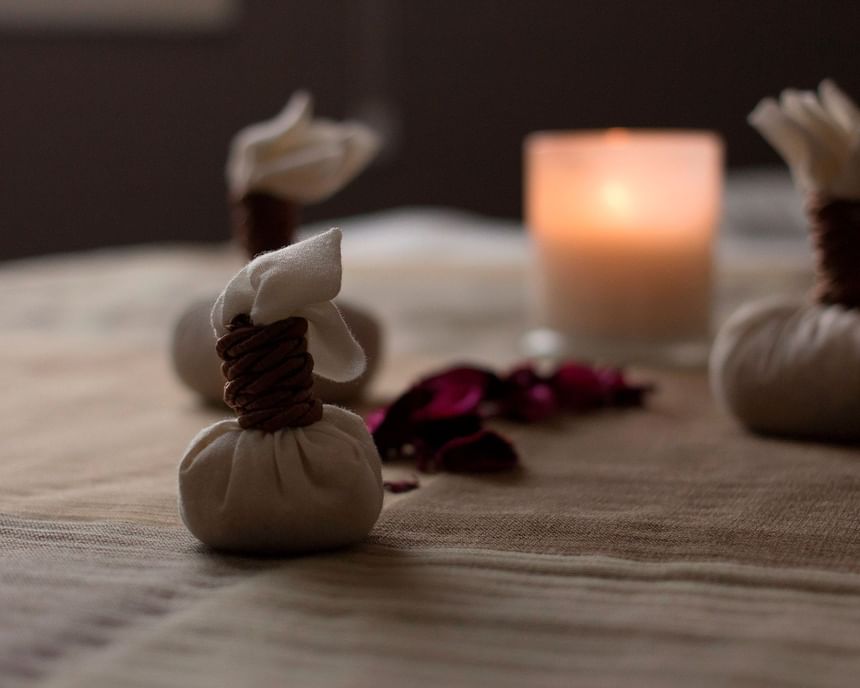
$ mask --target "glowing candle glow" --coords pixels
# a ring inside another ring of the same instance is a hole
[[[722,175],[722,147],[718,136],[708,132],[678,131],[631,131],[614,129],[603,132],[541,132],[528,136],[525,146],[525,197],[527,221],[536,251],[536,313],[538,324],[564,337],[566,353],[602,359],[635,359],[639,352],[706,340],[710,326],[712,238],[718,218]]]

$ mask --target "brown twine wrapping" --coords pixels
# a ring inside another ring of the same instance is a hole
[[[255,429],[272,432],[288,427],[302,427],[317,422],[322,416],[322,403],[312,394],[313,382],[313,359],[307,351],[307,321],[303,318],[293,317],[263,326],[255,326],[247,315],[239,315],[230,323],[227,334],[218,339],[216,349],[222,360],[222,371],[227,381],[224,390],[224,400],[237,413],[240,426],[245,429]]]
[[[808,213],[812,224],[813,239],[818,255],[816,298],[820,303],[838,305],[848,308],[860,308],[860,201],[816,198],[809,205]]]
[[[268,251],[276,250],[293,243],[299,220],[300,206],[296,203],[266,193],[252,192],[237,200],[232,199],[232,223],[234,235],[244,248],[249,258]]]

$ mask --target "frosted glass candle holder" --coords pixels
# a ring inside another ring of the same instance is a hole
[[[604,131],[540,132],[529,135],[525,142],[525,209],[534,252],[533,289],[533,318],[536,328],[526,335],[526,347],[532,355],[569,356],[611,363],[702,363],[707,354],[712,312],[712,245],[719,214],[722,185],[722,146],[720,138],[712,132],[676,130],[612,130]]]

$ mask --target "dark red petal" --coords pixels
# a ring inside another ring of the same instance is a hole
[[[511,370],[504,378],[505,384],[520,387],[529,387],[544,382],[543,378],[538,374],[533,365],[529,364],[523,364]]]
[[[553,389],[546,382],[532,386],[524,395],[521,415],[522,419],[528,422],[538,422],[546,419],[557,413],[559,409],[557,398]]]
[[[604,387],[604,392],[608,405],[619,407],[643,406],[646,395],[654,391],[654,386],[649,384],[641,385],[633,385],[628,383],[622,371],[617,369],[608,369],[597,372]]]
[[[365,423],[371,434],[375,433],[385,420],[388,411],[388,407],[383,407],[372,411],[365,416]]]
[[[432,420],[477,413],[486,393],[489,384],[495,376],[489,371],[473,367],[461,366],[446,370],[436,375],[421,380],[415,387],[431,393],[426,404],[415,412],[413,419],[418,420]]]
[[[487,430],[481,430],[473,434],[453,439],[438,450],[437,460],[440,467],[451,472],[477,473],[502,471],[510,469],[518,464],[518,456],[511,442],[495,431]]]
[[[517,464],[517,455],[512,445],[498,433],[482,429],[482,415],[499,415],[526,422],[541,421],[556,413],[560,407],[573,410],[586,410],[607,406],[639,406],[653,387],[628,383],[621,371],[614,369],[596,370],[580,363],[568,362],[561,365],[550,378],[544,378],[532,365],[519,366],[502,378],[485,369],[466,366],[451,368],[422,380],[399,397],[388,407],[371,413],[366,421],[383,459],[406,458],[413,460],[420,471],[448,471],[478,472],[502,470]]]
[[[605,391],[605,385],[598,372],[589,366],[575,362],[566,362],[559,366],[550,379],[550,384],[555,392],[560,405],[565,408],[577,411],[583,411],[598,408],[604,405],[608,402]]]
[[[378,410],[367,417],[366,422],[381,456],[384,460],[400,454],[403,447],[413,441],[416,435],[415,424],[413,418],[415,411],[426,403],[431,393],[427,391],[419,390],[413,388],[408,390],[386,408]]]
[[[408,492],[418,488],[420,483],[416,477],[411,479],[403,479],[399,480],[383,481],[383,488],[390,493],[397,494]]]
[[[534,368],[529,364],[524,364],[514,368],[501,377],[498,392],[503,396],[509,395],[511,391],[523,388],[528,387],[541,381]]]
[[[506,417],[523,422],[531,423],[543,421],[558,412],[559,406],[556,396],[552,388],[547,383],[539,383],[530,387],[517,390],[509,397],[505,413]]]
[[[524,422],[538,422],[555,414],[558,410],[558,402],[555,392],[531,365],[524,365],[514,369],[502,379],[502,392],[496,403],[496,409],[497,415]]]
[[[414,426],[415,435],[435,450],[447,443],[454,438],[473,434],[481,429],[483,421],[481,417],[475,414],[466,414],[458,416],[419,423]]]

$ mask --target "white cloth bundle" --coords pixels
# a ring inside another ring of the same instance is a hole
[[[231,142],[227,165],[227,179],[230,191],[235,199],[252,192],[261,192],[302,204],[319,202],[334,194],[361,172],[377,153],[381,143],[378,136],[366,126],[357,122],[336,122],[324,119],[313,119],[313,105],[310,93],[295,93],[282,111],[272,119],[251,125],[239,131]]]
[[[831,440],[860,440],[860,310],[836,304],[802,304],[773,299],[744,306],[727,321],[717,336],[711,355],[711,381],[717,399],[745,425],[759,432]],[[860,200],[860,109],[831,81],[823,81],[817,98],[813,92],[784,91],[778,103],[773,99],[763,99],[748,119],[787,161],[799,190],[816,202]],[[860,223],[843,231],[860,231]]]
[[[860,111],[850,98],[831,80],[825,80],[820,84],[818,98],[814,92],[789,89],[783,91],[778,102],[772,98],[764,98],[749,116],[749,121],[780,154],[785,160],[800,191],[806,194],[819,194],[832,199],[860,200]]]
[[[201,431],[188,446],[179,468],[180,513],[188,529],[204,543],[220,549],[263,552],[301,552],[335,547],[358,541],[370,531],[381,509],[383,495],[380,457],[361,417],[341,408],[324,405],[322,419],[303,428],[285,428],[272,433],[242,428],[236,420],[223,420]],[[341,288],[340,230],[333,230],[283,249],[259,256],[232,278],[212,309],[212,324],[219,338],[236,315],[248,314],[255,325],[267,325],[293,316],[308,319],[308,346],[318,374],[331,380],[346,381],[362,373],[365,357],[331,300]]]
[[[724,407],[729,409],[748,427],[761,433],[835,440],[851,440],[860,437],[860,313],[836,306],[802,305],[789,301],[775,299],[743,306],[729,319],[720,331],[712,353],[712,379],[715,394]]]
[[[380,140],[370,128],[357,122],[338,122],[313,118],[311,95],[304,92],[294,94],[283,111],[271,120],[250,125],[237,132],[231,141],[226,168],[230,195],[234,204],[234,232],[250,254],[276,249],[293,240],[298,213],[264,213],[257,218],[241,204],[249,194],[270,196],[287,206],[322,201],[346,185],[368,165],[379,149]],[[176,373],[185,384],[207,401],[221,404],[224,380],[212,341],[212,330],[209,323],[213,296],[208,303],[204,300],[189,305],[174,328],[171,346],[171,356]],[[378,358],[381,335],[379,325],[372,317],[355,307],[344,307],[343,314],[371,359],[363,376],[345,384],[320,379],[320,396],[330,401],[345,401],[358,395],[371,377]]]

